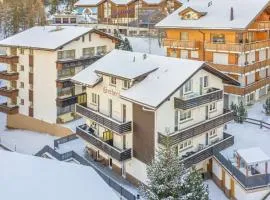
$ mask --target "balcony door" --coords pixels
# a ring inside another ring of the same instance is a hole
[[[202,77],[200,77],[200,95],[202,95],[203,91],[204,78]]]
[[[126,105],[124,104],[122,104],[122,120],[124,124],[126,121]]]
[[[209,114],[208,109],[209,111],[208,104],[205,108],[205,120],[208,120],[209,118]]]
[[[109,107],[108,105],[109,109],[108,107],[109,113],[109,117],[112,118],[112,99],[109,99],[109,103],[108,101]]]

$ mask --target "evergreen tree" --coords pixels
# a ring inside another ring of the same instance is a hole
[[[269,96],[266,100],[264,105],[263,106],[264,109],[266,114],[269,115],[270,115],[270,98]]]
[[[237,122],[239,123],[243,123],[245,119],[247,116],[247,111],[242,101],[241,101],[238,107],[237,108]]]
[[[149,200],[176,200],[183,196],[181,193],[183,184],[183,178],[186,172],[183,166],[180,162],[179,158],[171,149],[168,145],[165,149],[159,149],[157,152],[157,156],[147,168],[147,175],[148,179],[147,186],[141,186],[142,196]]]
[[[184,195],[183,196],[181,199],[182,200],[209,200],[209,198],[208,187],[203,184],[203,180],[201,176],[202,175],[198,173],[195,168],[192,168],[189,172],[187,176],[186,175],[185,183],[183,186]]]
[[[132,47],[128,39],[129,38],[125,38],[123,48],[123,50],[129,51],[133,51]]]
[[[51,8],[50,9],[50,14],[54,14],[58,11],[59,1],[57,0],[50,0],[50,4]]]
[[[234,116],[237,116],[237,105],[232,102],[230,106],[230,109],[234,112]]]

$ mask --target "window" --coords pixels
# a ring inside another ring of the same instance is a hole
[[[209,111],[215,111],[216,109],[216,102],[212,103],[211,103],[209,107]]]
[[[74,59],[75,57],[75,50],[66,50],[62,51],[58,51],[58,59]]]
[[[212,129],[214,130],[210,130],[209,133],[209,137],[212,138],[217,136],[217,134],[216,129]]]
[[[58,78],[68,77],[76,75],[75,74],[75,68],[66,68],[68,69],[63,69],[58,71]]]
[[[32,55],[33,55],[33,49],[29,49],[29,54]]]
[[[63,18],[63,22],[64,24],[68,24],[69,23],[69,19],[67,18]]]
[[[87,96],[88,95],[84,94],[77,97],[77,103],[80,104],[85,104],[87,101]]]
[[[130,84],[128,80],[123,80],[123,87],[124,89],[128,89],[130,86]]]
[[[91,57],[95,56],[95,48],[93,47],[89,47],[91,48],[83,48],[83,56],[86,57]]]
[[[203,85],[204,87],[208,87],[209,83],[208,82],[208,76],[204,76],[203,79]]]
[[[86,41],[85,40],[85,37],[83,35],[82,37],[82,42]]]
[[[188,39],[188,32],[181,32],[180,35],[180,40],[187,41]]]
[[[20,82],[20,88],[24,88],[24,82]]]
[[[76,18],[70,18],[70,23],[75,24],[76,22]]]
[[[188,148],[192,147],[192,140],[190,139],[185,141],[181,143],[180,143],[179,147],[180,151]]]
[[[20,71],[24,71],[24,65],[20,65]]]
[[[223,34],[212,34],[211,36],[212,40],[212,43],[225,43],[225,35]]]
[[[24,55],[22,54],[24,54],[24,49],[22,48],[20,48],[20,54]]]
[[[110,77],[110,84],[114,86],[116,85],[116,78],[114,77]]]
[[[24,99],[20,99],[20,105],[24,105]]]
[[[192,92],[192,80],[188,80],[184,86],[184,91],[185,93]]]
[[[98,46],[97,49],[97,55],[102,55],[106,54],[107,50],[107,47],[105,46]]]
[[[89,33],[89,41],[93,40],[92,39],[92,35],[93,34]]]
[[[93,93],[92,92],[91,101],[93,104],[97,104],[97,94]]]
[[[191,58],[197,58],[195,59],[199,58],[199,54],[198,51],[191,51]]]
[[[180,121],[185,121],[189,119],[191,119],[191,110],[187,111],[181,111],[180,114]]]
[[[55,24],[61,24],[61,18],[55,18],[54,21],[55,19]]]

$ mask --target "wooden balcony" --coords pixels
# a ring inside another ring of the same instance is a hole
[[[188,157],[182,158],[181,162],[182,161],[183,162],[185,167],[188,168],[196,164],[213,156],[214,156],[215,152],[218,152],[223,150],[233,145],[234,143],[234,138],[233,136],[226,133],[224,133],[224,137],[223,140],[218,141],[215,143],[211,145],[210,145],[203,149],[198,151],[199,152],[191,153]]]
[[[223,91],[218,89],[212,88],[205,94],[193,97],[187,99],[177,98],[175,96],[174,101],[174,106],[176,109],[180,109],[184,110],[192,108],[208,103],[219,100],[223,98]]]
[[[220,126],[234,119],[234,116],[232,111],[227,111],[225,110],[223,114],[214,118],[207,120],[206,120],[201,123],[194,125],[182,130],[172,133],[167,136],[161,133],[158,133],[158,142],[163,145],[165,145],[169,140],[169,145],[174,145],[193,137],[201,134],[212,129]]]
[[[132,129],[132,123],[131,121],[127,122],[120,122],[105,115],[101,113],[90,108],[86,107],[76,104],[76,113],[82,116],[92,120],[104,127],[115,132],[119,134],[124,134],[122,133],[130,132]]]
[[[243,74],[260,69],[265,67],[269,65],[270,65],[270,59],[267,59],[267,60],[255,62],[255,63],[248,64],[244,66],[233,65],[229,65],[219,64],[210,63],[208,64],[219,70],[224,72],[231,73]]]
[[[200,42],[194,41],[185,41],[174,39],[164,39],[163,42],[163,46],[171,48],[187,49],[196,50],[194,49],[199,49],[200,45]]]
[[[10,81],[15,81],[19,79],[19,73],[17,72],[9,72],[5,70],[6,71],[0,71],[0,79]]]
[[[257,22],[256,22],[247,30],[252,31],[265,31],[270,30],[270,21],[259,21]]]
[[[270,46],[270,40],[265,40],[263,41],[258,41],[250,43],[230,43],[226,44],[220,43],[210,43],[209,41],[207,44],[206,42],[204,47],[206,51],[225,52],[246,52],[254,50],[257,50],[262,48],[266,48]]]
[[[229,85],[225,85],[224,88],[224,92],[242,96],[243,95],[248,94],[267,85],[268,84],[270,84],[270,77],[266,77],[266,78],[260,80],[248,85],[245,87],[240,87]]]
[[[70,68],[80,66],[88,66],[95,62],[96,61],[100,58],[102,57],[100,56],[94,56],[90,57],[84,57],[77,59],[67,59],[59,60],[56,62],[56,66],[57,70],[60,70],[64,68]]]
[[[0,55],[0,63],[13,64],[17,64],[19,59],[19,57],[17,56],[12,55],[10,56],[4,55]]]
[[[12,99],[16,99],[18,95],[18,89],[14,88],[1,87],[0,90],[0,96],[4,96]]]
[[[0,104],[0,112],[8,114],[18,114],[19,110],[19,107],[14,105],[12,106],[11,106],[6,103],[2,103],[4,104]]]
[[[94,130],[89,127],[86,125],[82,125],[76,128],[76,134],[86,141],[93,145],[102,151],[109,155],[115,159],[119,161],[123,161],[129,159],[131,159],[132,155],[131,154],[131,149],[127,149],[121,150],[117,148],[105,141],[104,141],[94,134]]]

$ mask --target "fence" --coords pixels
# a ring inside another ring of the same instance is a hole
[[[232,176],[236,177],[236,178],[240,183],[243,186],[247,189],[251,189],[261,187],[266,186],[270,184],[270,174],[262,174],[250,176],[247,176],[244,174],[237,168],[232,164],[230,160],[226,159],[220,152],[215,151],[214,153],[214,157],[230,172]]]
[[[270,123],[267,123],[263,121],[251,118],[244,118],[245,122],[252,124],[259,125],[261,129],[262,128],[264,128],[262,127],[269,129],[270,129]]]
[[[73,140],[78,139],[77,135],[76,134],[72,134],[64,137],[62,137],[58,139],[54,140],[54,148],[58,148],[59,147],[59,143],[60,144],[66,143]]]

